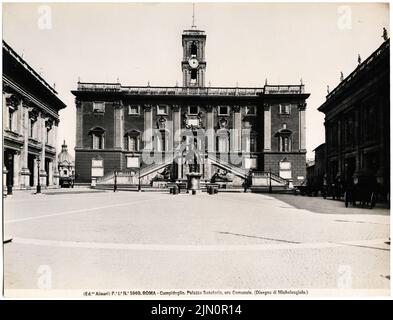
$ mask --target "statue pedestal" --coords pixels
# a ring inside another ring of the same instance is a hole
[[[191,194],[201,193],[202,192],[200,186],[200,179],[202,175],[200,173],[192,172],[187,174],[188,182],[187,188],[190,192],[191,190]]]

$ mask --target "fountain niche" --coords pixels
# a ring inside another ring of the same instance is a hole
[[[202,175],[200,171],[200,165],[197,161],[197,157],[195,155],[193,163],[189,164],[189,172],[187,175],[187,187],[188,191],[192,193],[194,195],[198,193],[201,193],[200,180]]]

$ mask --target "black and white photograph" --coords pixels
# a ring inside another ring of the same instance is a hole
[[[390,17],[389,2],[280,3],[268,2],[146,2],[2,2],[2,206],[3,294],[5,298],[46,299],[219,299],[255,299],[370,298],[391,296],[390,283]],[[151,314],[165,314],[166,310],[157,309]],[[241,310],[224,309],[234,315]]]

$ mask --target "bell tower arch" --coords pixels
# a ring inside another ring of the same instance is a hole
[[[198,30],[194,22],[194,13],[193,16],[193,23],[191,29],[184,30],[182,35],[183,57],[181,64],[182,69],[183,81],[183,87],[205,87],[205,75],[206,67],[205,54],[205,50],[206,36],[205,31]]]

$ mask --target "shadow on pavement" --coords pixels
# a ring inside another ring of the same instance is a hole
[[[361,206],[351,207],[346,208],[343,201],[334,200],[330,199],[323,199],[323,197],[311,197],[298,195],[284,194],[267,194],[270,196],[286,203],[298,209],[303,209],[311,211],[316,213],[331,214],[358,214],[377,215],[390,216],[390,211],[389,204],[379,203],[372,209],[370,209],[366,206]]]

